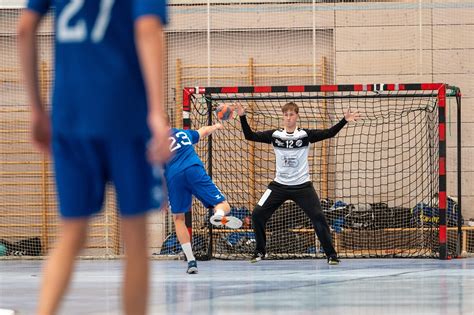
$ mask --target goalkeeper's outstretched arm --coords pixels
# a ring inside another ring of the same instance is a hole
[[[330,128],[322,130],[313,129],[309,130],[308,129],[309,141],[312,143],[316,142],[333,137],[349,122],[355,121],[360,118],[360,114],[356,111],[352,113],[349,108],[344,114],[344,118],[343,118],[336,124]]]
[[[327,129],[320,130],[316,129],[312,129],[308,130],[308,132],[309,142],[312,143],[324,140],[325,139],[331,138],[335,136],[347,123],[346,119],[342,118],[338,123],[331,127]]]
[[[246,140],[248,140],[256,142],[268,143],[268,144],[272,143],[272,134],[273,134],[275,130],[269,130],[261,132],[254,132],[249,125],[246,118],[245,110],[241,104],[237,104],[237,111],[239,115],[243,132]]]

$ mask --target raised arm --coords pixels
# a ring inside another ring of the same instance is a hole
[[[249,125],[246,118],[245,110],[240,103],[237,106],[237,111],[239,115],[243,132],[246,140],[248,140],[256,142],[268,143],[268,144],[272,143],[272,134],[273,134],[275,130],[271,130],[260,132],[254,132]]]
[[[321,130],[315,129],[313,129],[307,130],[309,138],[310,143],[312,143],[324,140],[333,137],[344,127],[347,122],[345,118],[342,118],[339,122],[330,128]]]
[[[18,36],[19,56],[21,61],[23,74],[26,85],[27,92],[32,114],[31,119],[31,135],[33,144],[44,153],[50,153],[51,137],[51,125],[49,116],[44,107],[41,98],[37,73],[38,71],[36,34],[41,18],[40,14],[31,10],[25,10],[22,14],[17,28]]]
[[[210,126],[201,127],[201,128],[197,130],[199,134],[200,139],[204,137],[206,137],[210,135],[216,131],[224,128],[222,124],[218,123]]]
[[[336,124],[330,128],[322,130],[315,130],[317,129],[308,130],[309,136],[309,140],[311,143],[316,142],[333,137],[348,123],[346,122],[354,121],[358,120],[360,116],[357,111],[351,112],[349,108],[344,114],[344,118],[343,118]]]
[[[138,18],[135,23],[135,34],[137,47],[142,71],[144,78],[147,95],[148,109],[148,122],[152,135],[149,157],[154,162],[163,163],[167,161],[170,156],[170,152],[168,142],[169,130],[164,107],[164,77],[163,72],[164,38],[162,24],[158,16],[152,15],[145,15]]]

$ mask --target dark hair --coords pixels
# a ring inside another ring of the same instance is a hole
[[[289,102],[282,106],[282,112],[284,113],[291,110],[292,111],[294,111],[297,115],[299,111],[298,105],[296,103],[292,102]]]

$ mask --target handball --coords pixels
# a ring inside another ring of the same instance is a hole
[[[233,116],[233,109],[230,105],[226,104],[221,104],[216,108],[215,112],[218,120],[225,121],[231,119]]]

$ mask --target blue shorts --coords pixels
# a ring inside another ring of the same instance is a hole
[[[214,207],[216,205],[226,200],[225,196],[221,192],[213,182],[202,166],[198,165],[194,165],[178,173],[167,181],[170,210],[174,214],[183,213],[188,212],[191,208],[193,195],[201,201],[206,208]]]
[[[114,184],[121,216],[132,216],[142,214],[151,209],[160,208],[166,196],[164,190],[165,183],[152,175],[152,168],[146,158],[146,150],[147,138],[125,140],[121,139],[79,138],[73,138],[55,134],[52,142],[56,186],[59,199],[60,213],[63,218],[75,218],[88,217],[98,212],[102,209],[106,184],[110,181]]]

